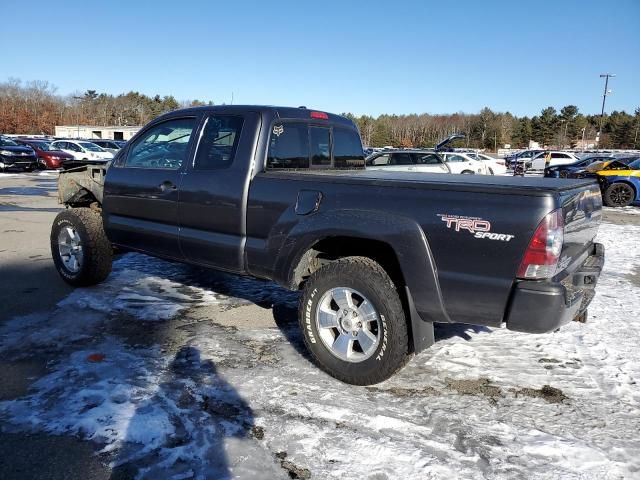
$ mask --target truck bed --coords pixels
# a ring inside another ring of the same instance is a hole
[[[400,186],[414,188],[436,189],[509,194],[520,194],[540,196],[547,196],[597,184],[593,179],[562,179],[539,177],[525,177],[503,176],[441,174],[370,170],[324,170],[318,169],[312,170],[307,169],[291,171],[269,171],[268,176],[296,180],[300,179],[300,175],[316,177],[320,181],[326,181],[326,177],[331,177],[333,182],[366,184],[382,186]]]

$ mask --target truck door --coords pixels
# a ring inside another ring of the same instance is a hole
[[[178,230],[178,200],[180,180],[194,143],[192,134],[196,129],[199,118],[195,116],[177,117],[151,124],[138,136],[119,159],[108,169],[105,181],[103,209],[103,215],[106,232],[111,241],[117,244],[161,256],[177,259],[184,258],[179,249]]]
[[[210,113],[204,120],[197,139],[194,159],[187,167],[180,186],[178,212],[180,224],[180,246],[187,260],[234,272],[244,272],[244,246],[246,235],[246,206],[252,163],[260,125],[260,115],[253,111],[235,115]]]

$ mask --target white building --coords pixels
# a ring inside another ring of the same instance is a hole
[[[102,126],[80,125],[72,125],[70,126],[55,126],[55,137],[72,138],[96,139],[129,140],[140,130],[141,126]]]

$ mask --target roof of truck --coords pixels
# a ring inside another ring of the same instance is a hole
[[[207,105],[181,109],[166,113],[158,118],[163,118],[173,116],[177,114],[211,112],[235,113],[240,114],[250,112],[256,112],[270,116],[274,118],[289,119],[312,120],[320,122],[325,121],[335,124],[339,124],[351,127],[355,127],[353,121],[343,116],[334,114],[320,110],[312,109],[305,107],[291,107],[260,105],[223,105],[211,106]],[[326,119],[321,117],[326,115]]]

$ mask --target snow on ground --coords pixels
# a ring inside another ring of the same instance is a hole
[[[621,214],[640,215],[640,204],[636,203],[636,204],[625,207],[603,207],[604,212],[607,213]]]
[[[302,478],[379,479],[414,478],[436,479],[511,478],[615,479],[640,478],[640,332],[638,278],[640,273],[639,226],[603,224],[599,238],[607,248],[607,263],[586,325],[573,323],[550,335],[526,335],[503,330],[449,325],[438,330],[439,341],[388,382],[368,388],[347,386],[318,371],[306,358],[295,323],[295,295],[264,282],[203,271],[132,254],[119,258],[108,281],[97,287],[76,290],[52,311],[15,318],[0,328],[0,352],[16,359],[42,352],[50,354],[49,374],[35,381],[28,396],[0,403],[0,416],[11,429],[44,431],[94,440],[112,466],[135,465],[139,478],[288,478],[290,473]],[[234,328],[214,323],[211,309],[222,312],[253,304],[272,308],[277,327]]]
[[[43,177],[51,177],[56,178],[59,174],[59,170],[41,170],[43,171],[26,172],[4,173],[0,173],[0,180],[6,178],[20,178]]]

